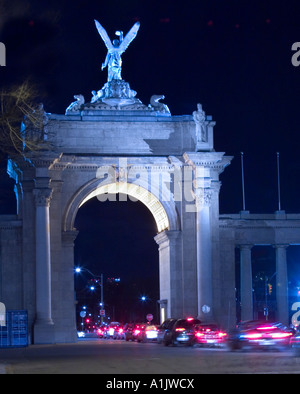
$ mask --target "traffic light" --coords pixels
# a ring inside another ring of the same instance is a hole
[[[272,291],[272,285],[270,284],[268,284],[268,294],[271,295]]]

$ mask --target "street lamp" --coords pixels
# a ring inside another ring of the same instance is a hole
[[[145,315],[146,313],[145,309],[147,300],[148,300],[148,297],[144,295],[142,295],[141,297],[140,295],[140,300],[142,304],[142,314]]]
[[[92,273],[89,269],[80,267],[75,267],[75,273],[80,273],[84,272],[84,271],[89,273],[89,274],[95,278],[96,278],[98,277],[98,278],[100,277],[96,275]]]

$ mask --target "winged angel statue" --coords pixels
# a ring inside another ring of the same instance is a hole
[[[96,19],[95,21],[96,27],[98,31],[108,50],[105,61],[102,65],[101,70],[108,66],[108,82],[111,82],[113,80],[122,80],[121,75],[122,61],[121,56],[125,51],[136,36],[140,26],[140,22],[136,22],[127,34],[123,40],[123,31],[116,31],[115,33],[120,39],[113,39],[112,43],[106,31],[100,23]]]

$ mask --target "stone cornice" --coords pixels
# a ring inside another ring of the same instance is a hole
[[[272,220],[257,219],[253,220],[249,219],[250,220],[241,219],[243,220],[236,220],[224,219],[220,218],[219,223],[219,228],[227,228],[244,229],[248,229],[275,228],[279,229],[282,228],[284,229],[289,228],[300,228],[300,219],[289,219],[289,218],[277,220],[276,219]]]
[[[22,228],[22,221],[20,220],[10,220],[4,221],[0,220],[0,230],[9,230]],[[1,215],[0,218],[1,220]]]

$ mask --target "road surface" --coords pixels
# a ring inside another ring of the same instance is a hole
[[[0,374],[97,374],[101,375],[116,374],[144,374],[149,375],[178,374],[182,375],[193,374],[272,374],[276,373],[285,374],[300,373],[300,357],[296,357],[291,351],[281,352],[270,351],[266,352],[259,351],[255,352],[230,352],[224,349],[210,349],[183,347],[167,347],[153,343],[141,343],[99,339],[82,340],[75,344],[39,345],[33,345],[26,348],[12,349],[0,349]]]

